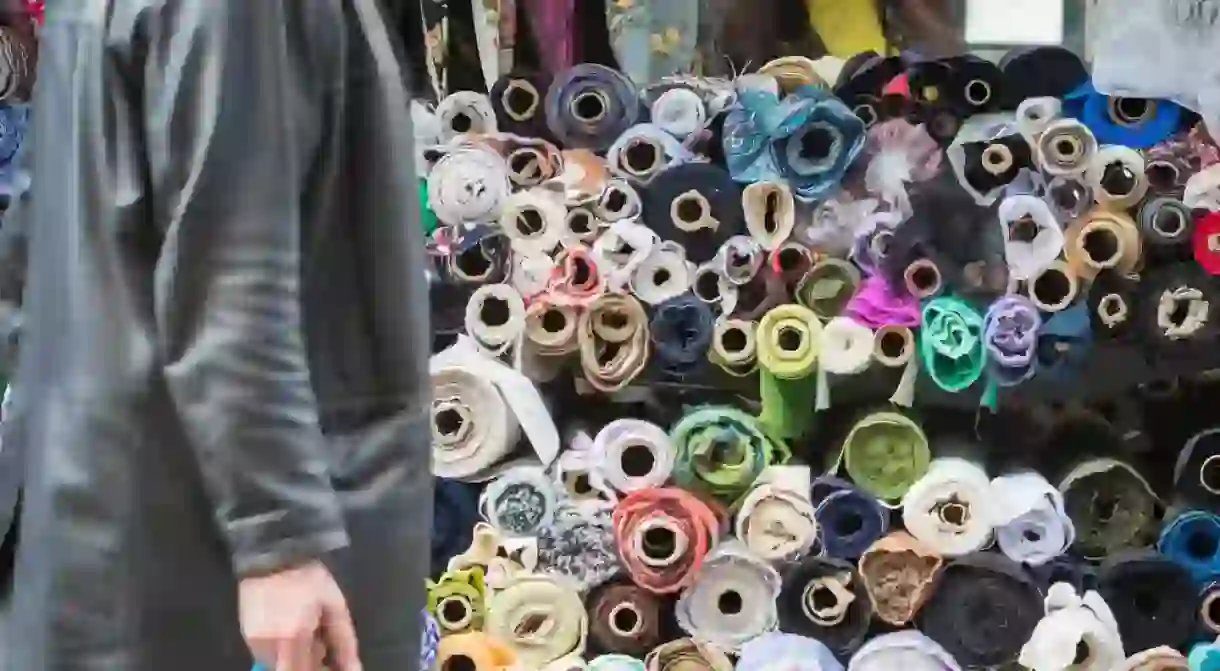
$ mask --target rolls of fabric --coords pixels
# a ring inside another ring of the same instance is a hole
[[[1054,261],[1034,275],[1028,285],[1029,296],[1032,302],[1043,312],[1058,312],[1066,309],[1075,301],[1079,288],[1079,281],[1075,270],[1064,261]]]
[[[742,192],[743,208],[747,231],[764,249],[769,251],[777,248],[792,235],[795,225],[795,202],[791,191],[787,184],[781,181],[762,181],[747,185]]]
[[[910,622],[931,594],[934,581],[943,565],[943,559],[935,551],[904,531],[896,531],[878,539],[863,552],[858,562],[858,571],[875,614],[879,619],[895,626],[904,626]]]
[[[490,469],[505,458],[514,447],[520,435],[520,425],[498,389],[493,383],[468,370],[450,368],[433,372],[432,387],[434,398],[432,412],[433,472],[441,477],[463,480],[484,480],[491,476]]]
[[[678,139],[685,139],[703,128],[706,124],[707,108],[701,95],[692,89],[680,86],[675,86],[664,91],[653,102],[650,108],[652,122]]]
[[[910,486],[902,501],[904,527],[916,538],[942,556],[952,558],[980,551],[991,541],[994,521],[997,517],[990,479],[981,467],[969,461],[952,456],[932,460],[927,473]]]
[[[561,578],[537,574],[517,578],[493,595],[487,605],[486,632],[502,641],[517,654],[519,663],[530,668],[539,668],[566,655],[582,653],[586,643],[588,622],[584,606],[575,587]]]
[[[751,375],[757,371],[757,323],[739,319],[727,319],[722,317],[716,321],[711,345],[708,355],[709,360],[730,375],[737,377],[743,377]]]
[[[1116,667],[1117,671],[1185,671],[1189,668],[1187,659],[1183,657],[1181,653],[1174,649],[1166,646],[1161,646],[1156,648],[1137,653],[1128,658],[1125,662]],[[1201,667],[1206,671],[1209,667]]]
[[[1034,629],[1030,639],[1021,650],[1019,663],[1032,671],[1056,671],[1069,668],[1084,671],[1105,671],[1117,668],[1126,659],[1118,626],[1109,607],[1097,592],[1090,591],[1081,596],[1067,583],[1059,583],[1051,586],[1045,601],[1046,614]]]
[[[819,536],[818,522],[813,504],[810,499],[811,477],[809,468],[805,466],[774,466],[765,470],[738,506],[735,525],[735,535],[753,555],[770,562],[790,561],[811,551]]]
[[[526,324],[526,311],[523,298],[512,286],[504,284],[492,284],[479,287],[471,296],[466,307],[465,324],[467,332],[481,347],[498,354],[519,343],[523,336]]]
[[[860,272],[853,264],[841,259],[828,258],[815,264],[797,287],[796,298],[800,303],[814,312],[819,318],[827,320],[840,315],[853,297],[861,280]]]
[[[1099,340],[1108,341],[1126,341],[1138,332],[1138,316],[1141,312],[1139,302],[1138,283],[1115,272],[1104,271],[1095,277],[1089,288],[1086,300],[1093,335]]]
[[[1199,591],[1200,602],[1198,608],[1198,621],[1209,634],[1220,634],[1220,581],[1210,580]]]
[[[1190,652],[1188,668],[1192,671],[1215,671],[1220,668],[1220,646],[1215,643],[1202,643],[1194,646]],[[1183,668],[1180,665],[1181,657],[1179,652],[1177,659],[1168,653],[1177,653],[1176,649],[1162,649],[1163,656],[1166,666],[1172,671]],[[1176,662],[1178,666],[1170,666]]]
[[[546,124],[544,100],[551,82],[550,76],[546,74],[513,73],[500,78],[491,89],[489,96],[491,105],[495,113],[498,128],[504,131],[527,137],[544,137],[549,134]]]
[[[726,655],[713,647],[688,638],[682,638],[662,644],[647,655],[645,662],[648,671],[684,671],[691,669],[698,671],[733,671],[733,664]]]
[[[1181,514],[1174,518],[1162,529],[1156,548],[1160,554],[1187,569],[1196,582],[1204,582],[1220,576],[1220,516],[1205,511],[1193,510]]]
[[[1142,547],[1151,542],[1158,515],[1159,503],[1155,494],[1145,480],[1131,466],[1115,460],[1102,458],[1084,461],[1070,471],[1059,484],[1059,490],[1064,494],[1065,507],[1077,530],[1077,550],[1087,558],[1099,559],[1125,548]]]
[[[613,520],[620,560],[635,583],[648,591],[659,594],[678,592],[692,583],[708,552],[714,544],[719,523],[715,514],[705,503],[685,491],[673,488],[655,488],[632,491],[618,503],[614,511]]]
[[[767,467],[786,463],[789,454],[786,446],[769,438],[756,419],[739,410],[729,407],[706,406],[694,410],[683,416],[670,431],[670,437],[675,449],[674,483],[685,489],[706,495],[730,505],[744,495]]]
[[[1169,197],[1155,197],[1147,200],[1140,205],[1138,216],[1139,224],[1147,255],[1158,260],[1181,260],[1189,257],[1194,224],[1194,214],[1179,200]]]
[[[813,671],[843,671],[842,665],[825,645],[818,640],[792,634],[771,632],[754,638],[743,646],[736,667],[737,671],[764,671],[785,665],[791,668]]]
[[[444,635],[459,634],[464,632],[481,630],[485,616],[485,602],[486,596],[482,568],[477,567],[467,570],[445,572],[436,582],[428,581],[428,599],[427,610],[433,616]]]
[[[654,360],[669,374],[679,376],[691,370],[704,360],[714,337],[714,317],[708,305],[689,295],[681,295],[656,306],[648,331],[653,344]]]
[[[921,427],[906,416],[891,412],[878,412],[869,415],[855,424],[844,441],[840,457],[848,474],[859,487],[886,502],[896,502],[902,499],[913,484],[927,473],[931,459],[927,439]]]
[[[830,476],[824,476],[813,482],[810,496],[816,507],[815,514],[819,529],[822,553],[828,557],[842,559],[855,559],[887,531],[889,524],[889,512],[872,496],[844,481]]]
[[[629,419],[618,419],[604,426],[596,435],[594,451],[602,457],[598,470],[602,478],[613,488],[624,493],[660,487],[668,480],[672,471],[674,459],[674,449],[667,433],[659,427],[643,420]]]
[[[866,371],[873,360],[874,342],[874,334],[868,327],[846,317],[835,317],[828,322],[822,331],[819,349],[819,361],[815,410],[825,410],[831,406],[830,394],[831,380],[835,378],[858,375]]]
[[[1091,129],[1103,144],[1123,145],[1138,149],[1147,148],[1166,138],[1177,129],[1182,109],[1170,101],[1128,97],[1109,96],[1099,93],[1093,86],[1092,82],[1087,81],[1065,96],[1065,107]]]
[[[1214,509],[1220,501],[1220,429],[1209,429],[1197,433],[1188,440],[1179,453],[1174,469],[1173,486],[1174,498],[1182,504],[1203,509]]]
[[[662,643],[662,603],[654,594],[628,582],[614,582],[595,589],[588,595],[588,606],[590,623],[589,636],[592,647],[616,653],[641,657]]]
[[[441,638],[437,650],[435,668],[443,670],[454,669],[472,669],[476,671],[511,671],[519,662],[515,651],[498,638],[482,632],[470,632]]]
[[[1075,542],[1075,526],[1066,511],[1062,494],[1041,475],[1033,471],[1000,476],[992,481],[991,492],[994,502],[996,540],[1000,550],[1012,560],[1031,566],[1043,565],[1062,555]]]
[[[1192,359],[1206,349],[1220,331],[1220,319],[1216,318],[1220,306],[1220,294],[1213,283],[1197,264],[1180,263],[1161,267],[1142,276],[1139,321],[1143,339],[1159,357]]]
[[[850,563],[840,560],[808,556],[785,573],[782,590],[778,597],[779,626],[782,631],[801,635],[821,641],[836,655],[847,657],[862,645],[872,614],[872,608],[865,585]]]
[[[919,356],[924,368],[937,386],[946,391],[959,392],[973,385],[982,375],[986,359],[983,335],[983,318],[968,304],[954,297],[940,297],[927,302],[922,308],[922,322],[919,344]]]
[[[693,156],[675,137],[660,127],[653,124],[643,123],[629,128],[613,142],[607,153],[607,164],[614,173],[635,184],[646,185],[655,177],[678,162],[690,160]]]
[[[1057,220],[1062,223],[1072,221],[1082,216],[1094,206],[1094,198],[1091,188],[1083,181],[1083,175],[1061,175],[1051,179],[1047,185],[1043,199],[1050,207]]]
[[[650,344],[647,317],[641,304],[631,295],[607,293],[595,299],[579,317],[577,336],[581,365],[586,381],[601,392],[612,392],[622,389],[643,371],[650,355]]]
[[[730,653],[737,653],[746,642],[774,629],[777,623],[777,599],[780,595],[780,576],[770,565],[756,557],[739,541],[730,540],[718,545],[706,558],[692,584],[683,591],[675,607],[675,617],[680,627],[694,638]]]
[[[934,589],[932,596],[919,612],[920,630],[941,645],[963,666],[993,666],[1015,661],[1024,642],[1028,641],[1043,614],[1042,598],[1031,576],[1018,564],[1000,555],[989,553],[978,553],[960,558],[946,566]]]
[[[591,660],[590,660],[586,667],[590,671],[645,671],[645,667],[642,661],[625,655],[603,655]]]
[[[1052,176],[1073,175],[1081,174],[1093,163],[1098,150],[1098,142],[1087,126],[1073,119],[1060,119],[1049,124],[1043,131],[1036,146],[1039,164],[1043,171]]]
[[[872,156],[865,173],[865,184],[870,193],[878,194],[882,200],[898,212],[909,213],[911,208],[907,184],[927,180],[934,176],[942,161],[942,155],[937,145],[922,126],[915,126],[903,119],[892,119],[869,128],[867,149]]]
[[[908,630],[884,634],[870,640],[852,656],[848,667],[849,671],[888,671],[892,669],[903,669],[907,671],[962,671],[957,661],[941,646],[918,631]]]
[[[539,468],[532,466],[516,466],[505,471],[487,485],[480,497],[480,512],[493,527],[509,535],[521,537],[533,536],[553,523],[559,496],[552,480]]]
[[[645,194],[644,207],[644,219],[650,228],[655,231],[664,239],[678,242],[686,250],[688,259],[697,264],[712,260],[724,242],[733,236],[746,234],[741,187],[735,184],[724,169],[712,164],[690,163],[677,166],[665,171],[653,180]]]
[[[491,226],[477,226],[463,234],[454,244],[454,251],[447,259],[447,265],[450,275],[463,282],[476,283],[495,283],[503,280],[509,268],[510,242],[509,238],[496,228]]]
[[[1065,380],[1079,374],[1086,360],[1092,340],[1091,325],[1086,303],[1078,303],[1068,309],[1054,313],[1045,321],[1042,329],[1039,333],[1037,346],[1039,371],[1044,377]]]
[[[1063,249],[1064,235],[1058,221],[1046,202],[1033,196],[1019,195],[1006,197],[999,205],[998,214],[1005,233],[1005,258],[1010,270],[1010,276],[1016,280],[1029,280],[1056,259]]]
[[[492,590],[501,589],[516,576],[533,572],[538,566],[538,553],[536,540],[532,538],[516,538],[503,534],[490,524],[479,522],[474,525],[470,547],[464,552],[454,557],[449,561],[448,568],[449,572],[478,568],[483,571],[485,585]]]
[[[611,517],[613,506],[610,502],[594,501],[562,501],[557,505],[552,524],[542,528],[538,535],[538,565],[541,571],[566,578],[584,592],[613,578],[621,569],[618,563]]]
[[[547,125],[553,135],[566,147],[605,151],[626,130],[638,122],[644,110],[633,83],[620,72],[601,65],[588,63],[577,65],[556,75],[546,95],[545,106]]]
[[[1036,370],[1037,359],[1036,355],[1037,333],[1043,323],[1035,305],[1027,298],[1017,295],[1010,295],[997,300],[988,309],[984,319],[983,336],[988,357],[988,368],[989,378],[1001,386],[1015,385],[1033,376]]]
[[[585,305],[591,302],[604,291],[601,275],[591,252],[585,247],[572,244],[563,248],[555,254],[556,267],[548,283],[547,298],[552,302],[568,304]]]
[[[497,129],[496,115],[487,96],[472,91],[457,91],[445,97],[437,107],[436,115],[441,124],[442,139],[447,141],[461,134],[479,134],[495,133]]]
[[[711,263],[716,267],[718,274],[726,279],[732,284],[739,287],[751,284],[762,270],[766,256],[761,246],[754,240],[747,236],[735,236],[726,240]]]
[[[510,195],[511,185],[508,165],[500,155],[485,145],[471,141],[460,141],[445,148],[445,153],[434,165],[428,176],[428,203],[439,220],[447,224],[488,223],[499,219],[503,205]]]
[[[1151,554],[1137,554],[1112,558],[1103,564],[1099,577],[1098,591],[1110,607],[1117,622],[1124,646],[1127,650],[1147,650],[1161,646],[1180,647],[1188,641],[1193,633],[1197,592],[1187,570],[1168,560]]]
[[[1141,257],[1142,247],[1139,230],[1134,221],[1124,214],[1105,210],[1095,210],[1068,226],[1064,239],[1064,254],[1073,272],[1080,278],[1091,279],[1104,270],[1111,269],[1121,274],[1129,274],[1134,271]]]
[[[888,326],[915,327],[920,324],[920,314],[918,301],[908,293],[892,289],[884,277],[874,275],[866,278],[844,308],[845,315],[873,329],[880,329]]]
[[[635,269],[630,282],[630,290],[642,301],[650,305],[658,305],[679,298],[691,288],[695,277],[695,269],[693,264],[687,261],[685,249],[671,241],[664,241],[654,247]]]
[[[817,388],[816,374],[821,338],[822,324],[814,312],[798,305],[784,305],[767,312],[759,323],[756,337],[757,359],[760,369],[760,389],[763,407],[759,421],[773,434],[782,438],[797,437],[807,429],[812,418],[807,410],[814,405]]]
[[[613,223],[622,220],[634,220],[641,212],[643,205],[638,192],[628,181],[615,178],[607,181],[605,188],[594,204],[594,212],[602,220]]]

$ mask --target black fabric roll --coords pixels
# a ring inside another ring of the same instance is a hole
[[[644,223],[657,233],[662,239],[676,241],[686,249],[688,260],[698,264],[712,260],[723,243],[733,236],[747,234],[742,206],[742,189],[723,167],[704,163],[689,163],[671,168],[658,175],[642,194]]]
[[[1086,558],[1099,559],[1126,549],[1144,547],[1153,542],[1162,512],[1160,503],[1146,485],[1140,481],[1129,467],[1114,465],[1108,468],[1098,468],[1080,477],[1075,477],[1061,488],[1064,496],[1065,510],[1076,526],[1077,534],[1074,549]]]
[[[1189,439],[1179,453],[1173,473],[1173,491],[1175,504],[1185,507],[1214,511],[1220,509],[1220,429],[1213,428],[1202,431]]]
[[[1129,651],[1140,651],[1162,646],[1179,648],[1188,643],[1193,633],[1199,601],[1197,590],[1187,570],[1164,558],[1152,553],[1139,554],[1115,557],[1103,564],[1099,573],[1098,591],[1110,607],[1117,622],[1124,646]]]
[[[1156,263],[1188,260],[1193,256],[1191,241],[1194,223],[1193,211],[1176,198],[1164,197],[1155,197],[1142,203],[1139,210],[1138,221],[1144,245],[1145,258]]]
[[[951,172],[943,172],[934,179],[915,186],[911,198],[914,214],[893,232],[885,258],[881,262],[881,271],[892,288],[904,287],[904,272],[914,262],[923,258],[933,262],[941,273],[944,288],[959,296],[995,297],[1005,293],[1008,283],[1008,270],[1003,251],[1004,242],[1002,228],[993,224],[996,219],[994,208],[978,206],[972,198],[956,181]]]
[[[1138,318],[1142,341],[1149,349],[1155,360],[1184,361],[1200,361],[1215,346],[1220,335],[1220,291],[1215,282],[1196,262],[1189,261],[1156,268],[1144,274],[1139,285],[1139,309]],[[1203,324],[1189,334],[1171,335],[1162,314],[1168,314],[1168,324],[1186,324],[1196,319],[1190,314],[1197,309]],[[1193,299],[1171,299],[1185,290],[1198,292],[1198,297]],[[1174,306],[1166,310],[1167,302]]]
[[[969,142],[962,145],[965,157],[964,177],[971,186],[981,193],[987,193],[995,189],[1012,183],[1022,169],[1033,168],[1034,164],[1030,145],[1022,136],[1014,134],[1000,137],[988,142]],[[1008,158],[1003,169],[999,170],[993,168],[989,170],[985,161],[985,155],[997,152],[1006,152]]]
[[[1004,78],[999,68],[993,63],[977,56],[969,55],[950,57],[942,61],[948,66],[950,73],[948,96],[952,106],[961,110],[967,116],[1000,110],[1006,100]]]
[[[1097,586],[1097,573],[1095,568],[1083,559],[1070,555],[1063,555],[1039,566],[1032,566],[1027,568],[1038,581],[1041,591],[1045,593],[1054,584],[1062,582],[1072,585],[1078,594],[1082,594],[1089,590],[1095,590]]]
[[[883,95],[883,90],[888,83],[903,72],[904,66],[900,57],[883,57],[871,52],[859,54],[848,61],[835,84],[834,94],[856,113],[867,126],[901,116],[914,109],[906,106],[905,96]]]
[[[1108,269],[1097,276],[1088,291],[1086,298],[1093,337],[1100,342],[1110,341],[1127,342],[1137,339],[1139,335],[1138,323],[1139,307],[1138,301],[1140,297],[1138,281]]]
[[[780,631],[802,635],[819,640],[838,656],[846,658],[861,646],[867,633],[872,615],[872,608],[866,587],[852,564],[841,560],[818,557],[807,557],[789,569],[784,576],[781,592],[777,601]],[[850,598],[845,600],[835,590],[840,590]],[[836,584],[828,588],[828,581]]]
[[[999,67],[1004,76],[1006,93],[1010,103],[1014,105],[1026,99],[1036,97],[1050,97],[1061,98],[1088,80],[1088,70],[1080,57],[1070,50],[1059,46],[1044,46],[1040,47],[1023,47],[1011,50],[1000,60]]]
[[[963,666],[995,666],[1013,662],[1044,613],[1043,600],[1034,577],[1019,564],[999,554],[983,552],[965,556],[949,564],[943,571],[928,602],[924,604],[918,617],[921,631],[941,645]]]
[[[545,98],[552,80],[550,74],[542,73],[516,72],[505,76],[496,81],[491,90],[489,97],[495,113],[499,130],[527,137],[552,139],[547,123],[545,108]]]

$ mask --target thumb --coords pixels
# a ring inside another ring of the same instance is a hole
[[[323,610],[321,626],[327,648],[333,654],[336,671],[362,671],[362,665],[359,658],[358,645],[354,624],[345,601],[340,597],[327,603]]]

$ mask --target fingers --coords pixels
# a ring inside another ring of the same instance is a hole
[[[275,671],[316,671],[317,667],[313,661],[313,651],[315,636],[313,631],[297,632],[290,638],[281,639],[276,651],[275,661],[276,661]]]
[[[358,645],[355,629],[350,613],[345,602],[340,594],[336,594],[336,598],[328,602],[324,608],[322,616],[322,630],[327,648],[333,655],[333,662],[336,671],[362,671],[362,666],[359,658]]]

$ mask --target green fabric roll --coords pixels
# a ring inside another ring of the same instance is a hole
[[[956,393],[968,388],[980,379],[984,370],[986,358],[983,336],[983,319],[973,307],[961,300],[951,296],[943,296],[926,301],[923,306],[918,351],[921,365],[938,387],[946,391]]]
[[[425,234],[430,234],[438,227],[438,220],[431,208],[429,203],[427,181],[426,179],[419,179],[418,182],[420,210],[420,224]]]
[[[732,407],[709,406],[695,409],[684,417],[673,427],[670,437],[675,449],[674,480],[680,487],[708,495],[722,502],[730,505],[746,493],[767,466],[786,463],[790,455],[784,443],[771,440],[754,417]]]
[[[855,424],[845,440],[839,457],[853,482],[859,487],[885,502],[897,503],[914,483],[927,473],[931,458],[928,440],[921,427],[914,420],[895,412],[878,412],[869,415]]]
[[[770,435],[783,439],[799,437],[811,426],[815,413],[817,382],[816,374],[822,326],[816,314],[807,308],[798,305],[786,304],[774,308],[765,314],[759,323],[756,334],[756,354],[760,372],[760,392],[762,407],[759,419]]]
[[[840,315],[856,291],[861,281],[861,275],[856,266],[850,262],[839,258],[827,258],[817,263],[801,281],[795,294],[796,301],[813,311],[818,317],[827,320]]]

